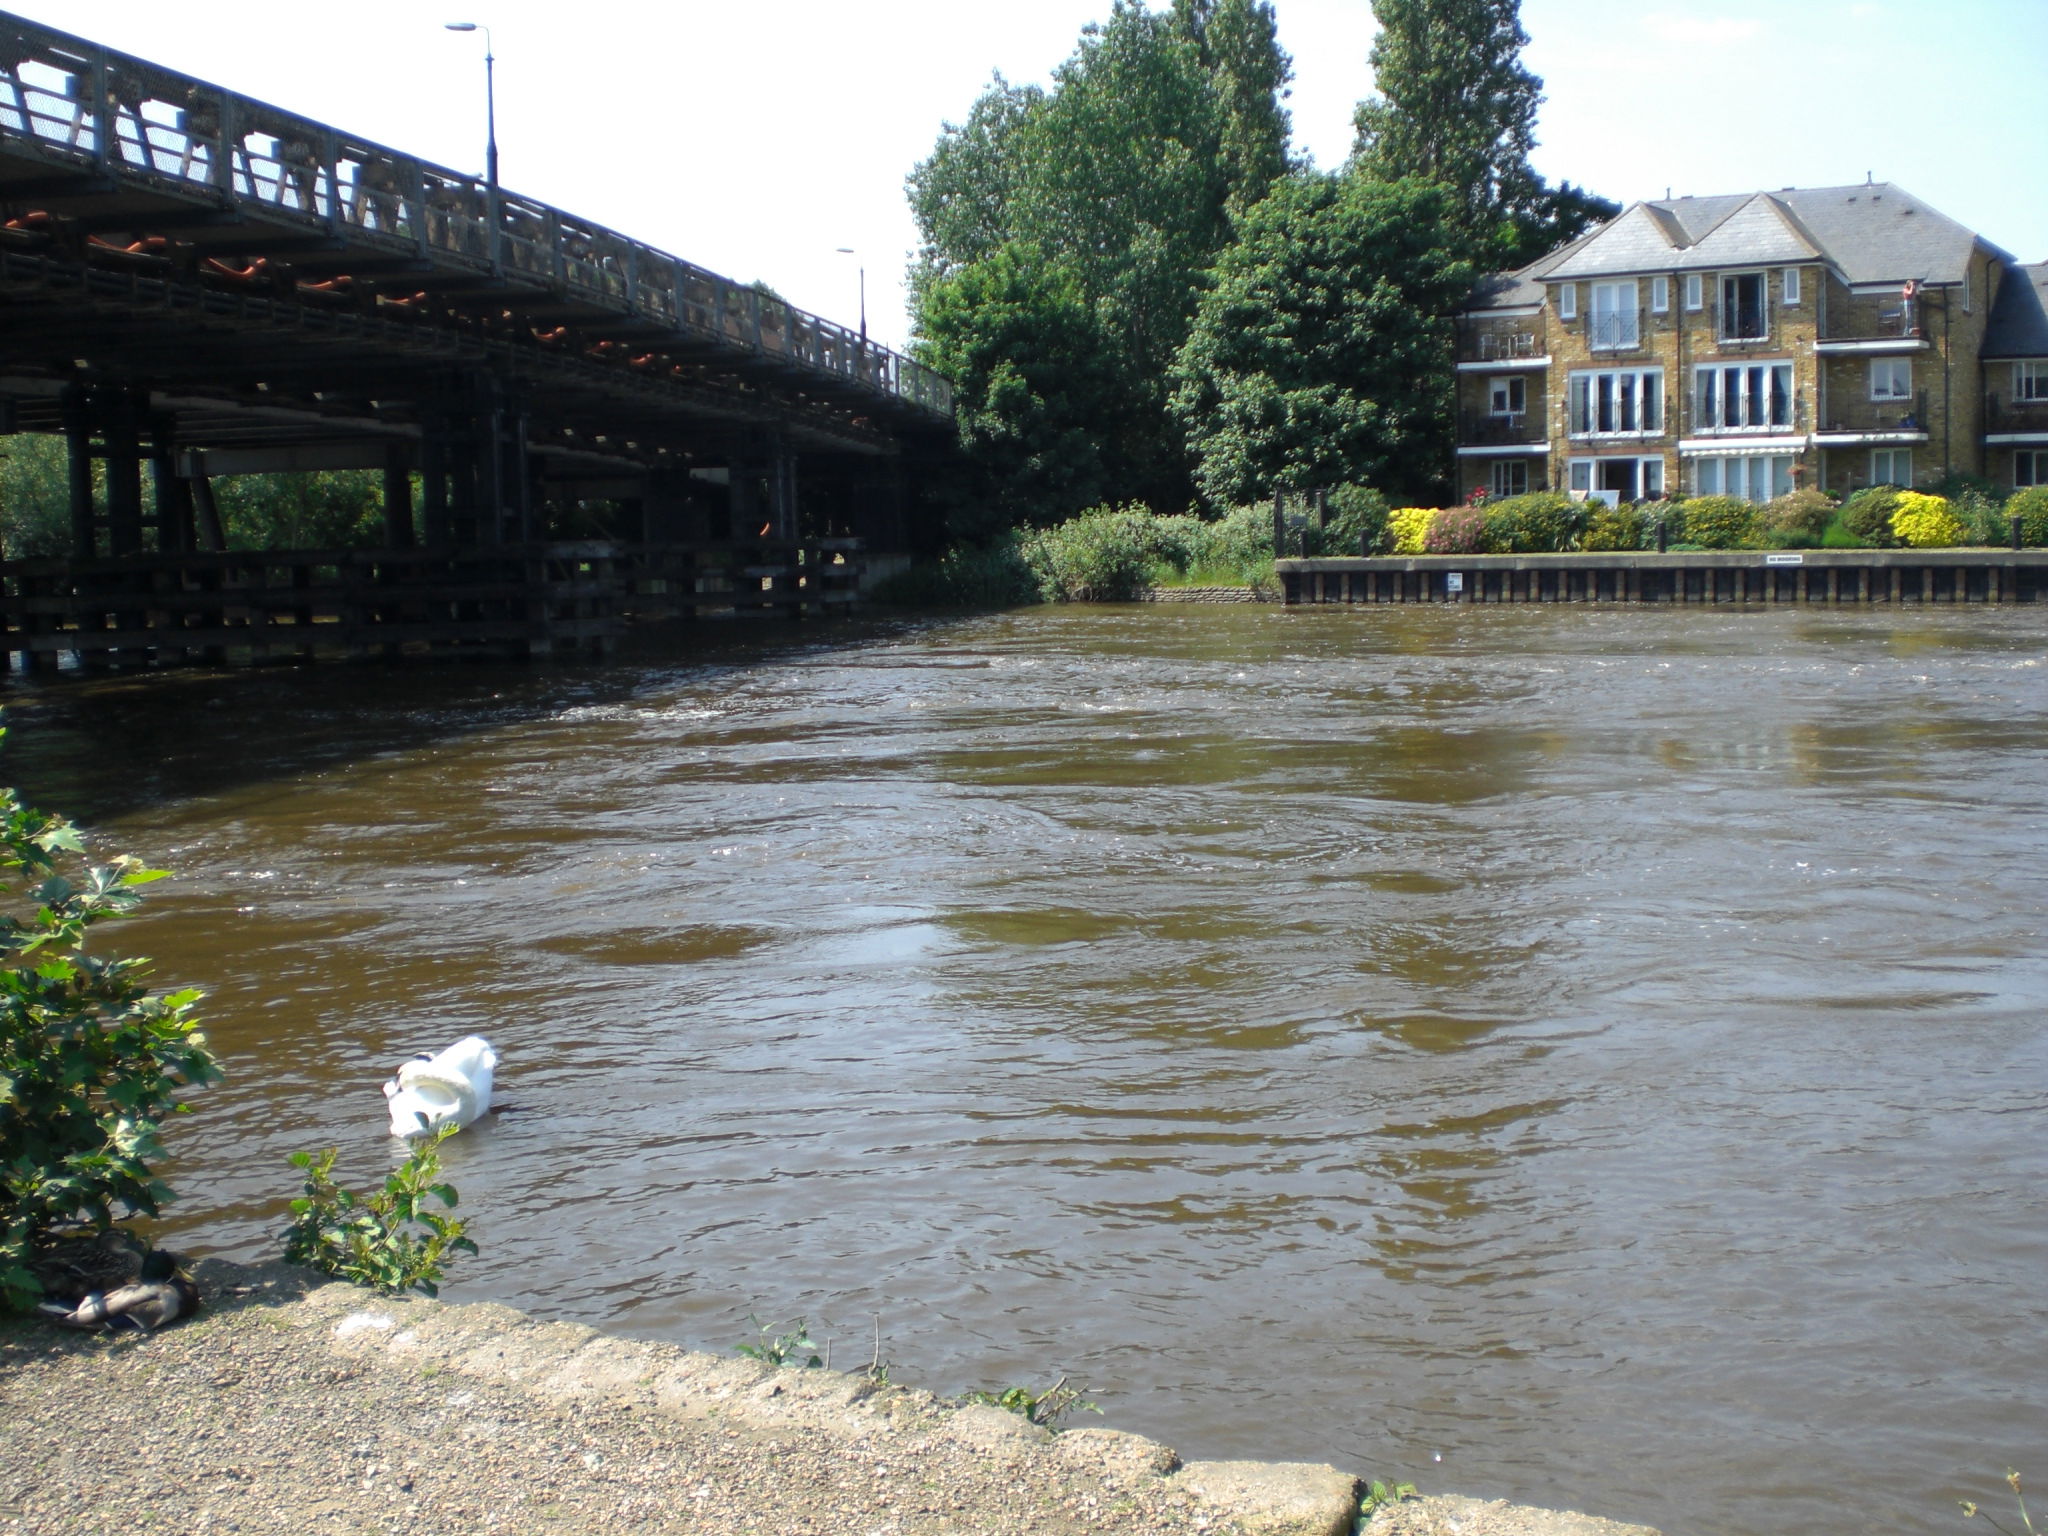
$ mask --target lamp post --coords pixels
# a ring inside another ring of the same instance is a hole
[[[446,30],[463,33],[482,31],[486,40],[487,130],[487,159],[486,168],[487,198],[490,223],[490,254],[494,264],[498,261],[499,201],[499,165],[495,126],[494,47],[490,27],[464,21],[444,24]]]
[[[867,321],[865,309],[865,281],[864,264],[855,248],[841,247],[836,249],[836,253],[856,256],[859,285],[860,338],[864,347],[867,341]]]

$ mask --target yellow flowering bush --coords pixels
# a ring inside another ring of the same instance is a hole
[[[1894,534],[1907,546],[1918,548],[1953,547],[1965,542],[1967,531],[1944,497],[1912,491],[1901,491],[1891,514]]]
[[[1425,537],[1432,519],[1436,516],[1436,509],[1421,507],[1404,507],[1395,509],[1389,515],[1388,525],[1393,541],[1393,551],[1397,554],[1419,554],[1423,552]]]

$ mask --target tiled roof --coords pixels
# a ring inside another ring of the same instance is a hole
[[[1981,356],[1988,358],[2048,357],[2048,261],[2033,266],[2009,266],[1988,320]]]
[[[1568,279],[1642,272],[1704,270],[1818,260],[1831,262],[1851,284],[1901,282],[1908,278],[1935,283],[1961,282],[1977,236],[1911,195],[1886,183],[1639,203],[1571,249],[1544,275]]]

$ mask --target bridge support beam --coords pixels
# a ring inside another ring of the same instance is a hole
[[[383,508],[387,546],[394,549],[413,548],[416,542],[413,512],[411,474],[408,455],[403,445],[395,443],[387,446],[383,474]]]

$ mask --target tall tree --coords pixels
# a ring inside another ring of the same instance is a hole
[[[1474,269],[1459,255],[1452,197],[1439,183],[1300,172],[1280,184],[1243,222],[1237,242],[1224,253],[1178,362],[1173,407],[1197,460],[1201,490],[1217,505],[1242,504],[1273,492],[1361,482],[1412,494],[1432,490],[1440,482],[1449,438],[1453,311],[1470,290]]]
[[[1089,424],[1111,494],[1177,509],[1193,489],[1182,436],[1167,412],[1167,373],[1188,329],[1205,272],[1231,237],[1234,217],[1255,205],[1287,163],[1287,117],[1276,96],[1290,74],[1266,0],[1180,0],[1172,11],[1149,12],[1141,0],[1115,0],[1108,20],[1085,30],[1074,54],[1055,72],[1050,91],[1019,90],[998,78],[961,127],[947,126],[932,156],[911,173],[908,190],[922,239],[912,286],[917,330],[928,336],[927,305],[951,276],[1006,245],[1057,266],[1093,313],[1100,362],[1116,376],[1121,407]],[[958,327],[974,323],[955,306],[946,317],[955,339],[937,356],[962,357]],[[998,302],[988,318],[991,332],[1014,328],[1016,312]]]
[[[1530,41],[1520,25],[1519,0],[1372,0],[1380,30],[1370,55],[1379,94],[1356,108],[1353,166],[1362,173],[1385,180],[1417,175],[1449,187],[1468,255],[1483,265],[1518,268],[1620,210],[1617,205],[1565,184],[1553,190],[1529,164],[1543,82],[1520,63],[1520,51]]]

